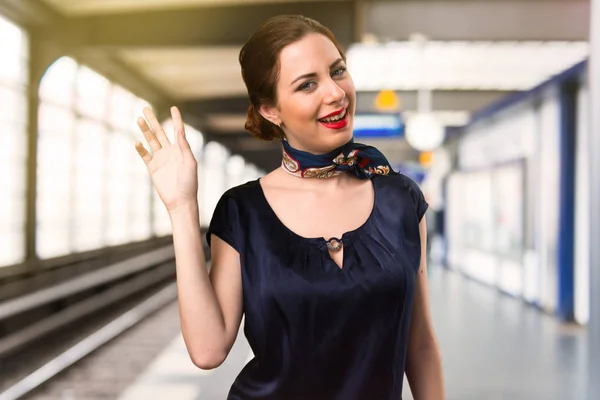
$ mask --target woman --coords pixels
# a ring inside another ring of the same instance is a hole
[[[352,142],[352,125],[356,100],[354,85],[346,69],[344,52],[331,32],[317,22],[301,16],[282,16],[270,19],[258,29],[241,50],[240,61],[251,104],[245,128],[263,140],[282,139],[283,150],[282,166],[260,179],[231,189],[220,198],[207,233],[212,255],[211,271],[207,274],[199,225],[196,164],[185,135],[181,116],[176,108],[171,109],[176,131],[176,142],[171,144],[150,109],[144,111],[151,127],[141,118],[137,121],[154,153],[150,155],[139,141],[135,146],[147,166],[155,186],[171,217],[175,250],[181,324],[186,346],[193,362],[202,369],[216,368],[223,362],[234,343],[243,313],[245,317],[245,332],[255,356],[240,373],[230,390],[228,399],[318,399],[400,399],[405,371],[415,399],[444,399],[444,393],[440,353],[431,322],[427,292],[425,220],[426,203],[417,185],[405,176],[393,172],[379,150]]]

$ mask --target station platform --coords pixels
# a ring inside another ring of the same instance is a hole
[[[432,314],[442,353],[448,400],[585,400],[587,339],[583,328],[558,323],[555,319],[524,303],[454,272],[433,266],[429,273]],[[195,400],[225,400],[231,384],[241,369],[253,356],[241,330],[236,343],[224,364],[215,370],[201,371],[191,363],[180,334],[161,352],[138,378],[122,394],[119,400],[160,399]],[[413,399],[406,383],[404,400]]]

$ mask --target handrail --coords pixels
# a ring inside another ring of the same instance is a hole
[[[153,296],[121,316],[47,363],[0,394],[0,400],[16,400],[24,396],[100,347],[135,325],[148,316],[175,300],[177,295],[176,283],[172,283]]]
[[[159,249],[151,251],[147,253],[124,260],[92,272],[87,273],[81,276],[39,291],[9,300],[0,303],[0,320],[4,319],[49,303],[89,289],[105,283],[113,281],[156,265],[174,259],[174,247],[170,245]]]
[[[13,354],[30,343],[83,317],[89,315],[110,305],[118,302],[155,284],[168,280],[174,273],[172,263],[164,263],[156,269],[128,280],[98,294],[76,303],[58,312],[53,314],[7,336],[0,339],[0,358]]]

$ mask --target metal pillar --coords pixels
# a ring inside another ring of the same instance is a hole
[[[589,390],[588,399],[600,398],[600,268],[600,153],[600,95],[600,0],[592,0],[590,4],[591,10],[590,38],[591,46],[591,53],[589,71],[589,88],[591,97],[590,116],[591,135],[590,140],[590,205],[590,283],[590,317],[588,330],[589,340],[589,377],[588,384]]]

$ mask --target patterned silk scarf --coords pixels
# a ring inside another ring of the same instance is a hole
[[[359,179],[369,179],[376,175],[380,175],[397,174],[392,169],[388,161],[382,153],[374,147],[358,143],[354,143],[353,139],[344,145],[326,154],[316,155],[303,151],[292,148],[287,140],[283,139],[283,153],[282,168],[291,174],[299,177],[310,178],[329,178],[340,174],[349,171],[355,174]]]

